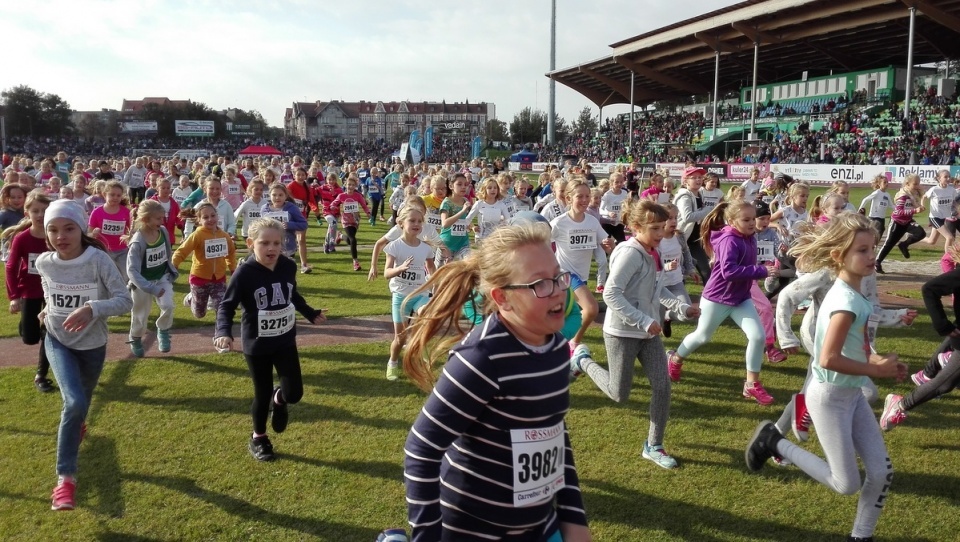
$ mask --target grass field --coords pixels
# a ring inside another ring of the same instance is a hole
[[[0,369],[0,540],[287,540],[373,541],[381,528],[405,525],[402,479],[402,448],[407,432],[426,397],[405,380],[390,383],[383,378],[385,342],[301,349],[306,396],[291,412],[291,427],[281,436],[272,436],[279,458],[275,463],[259,464],[246,453],[252,392],[243,357],[238,354],[189,356],[107,363],[89,417],[90,433],[81,447],[77,511],[50,513],[49,495],[55,480],[55,445],[61,399],[56,394],[40,395],[29,385],[33,368]],[[629,403],[614,404],[585,377],[572,385],[569,425],[595,541],[781,541],[842,540],[852,524],[857,497],[835,495],[794,468],[780,469],[771,465],[758,475],[749,475],[743,465],[743,447],[760,419],[775,419],[788,399],[802,384],[806,362],[802,354],[763,370],[763,382],[778,403],[768,409],[740,398],[745,340],[739,330],[726,324],[685,366],[683,382],[675,385],[665,444],[682,468],[668,472],[640,458],[640,447],[646,436],[648,387],[640,375]],[[888,503],[878,526],[878,540],[907,542],[956,539],[960,514],[960,401],[953,395],[923,406],[886,438],[896,473]],[[311,254],[315,274],[300,276],[300,288],[312,305],[330,308],[331,316],[386,314],[389,306],[385,282],[366,282],[369,253],[361,255],[364,273],[350,271],[350,256],[342,250],[335,255]],[[924,314],[911,329],[880,330],[879,350],[896,350],[915,372],[938,342]],[[606,358],[599,328],[593,327],[587,338],[599,361]],[[881,393],[910,391],[911,383],[879,382]],[[370,245],[385,227],[361,228],[361,242]],[[691,327],[677,323],[667,347],[675,347]],[[5,336],[15,335],[15,316],[3,315],[0,328]],[[196,325],[183,306],[178,307],[177,325]],[[109,324],[113,331],[126,333],[127,320],[115,317]],[[937,249],[920,249],[916,259],[936,259]],[[815,436],[804,446],[820,454]],[[315,243],[322,233],[314,224],[310,234]]]

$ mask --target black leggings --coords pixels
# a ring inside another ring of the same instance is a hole
[[[49,372],[50,366],[43,343],[46,333],[45,328],[41,326],[38,317],[45,304],[43,298],[37,299],[20,299],[20,311],[21,317],[19,325],[19,332],[22,338],[23,344],[33,345],[40,344],[37,372],[37,377],[46,378]]]
[[[930,380],[907,395],[903,399],[901,405],[904,410],[908,411],[933,399],[950,392],[960,384],[960,338],[947,336],[925,366],[923,372]],[[939,353],[952,350],[949,361],[945,367],[941,367],[938,358]]]
[[[358,257],[356,236],[358,228],[357,226],[345,226],[343,228],[347,242],[350,248],[351,257],[356,261]]]
[[[877,265],[881,263],[892,249],[894,245],[898,243],[905,234],[910,234],[900,244],[904,246],[908,246],[922,240],[926,235],[925,230],[914,221],[907,224],[901,224],[892,220],[887,232],[887,238],[876,260]]]
[[[622,243],[626,241],[625,234],[625,228],[624,224],[619,224],[615,225],[611,224],[602,224],[602,227],[606,233],[615,239],[618,243]]]
[[[377,198],[371,197],[371,220],[375,220],[379,216],[381,204],[383,200],[382,198]]]
[[[705,285],[710,276],[711,272],[709,258],[701,244],[699,239],[692,236],[687,242],[687,245],[693,258],[695,267],[702,280],[702,284]]]
[[[883,237],[886,227],[885,218],[875,217],[870,217],[870,220],[877,231],[878,235],[878,239]]]
[[[293,404],[299,402],[303,395],[303,385],[298,352],[295,346],[280,349],[279,351],[264,355],[244,355],[254,384],[254,398],[251,408],[251,413],[253,420],[253,431],[258,434],[266,434],[266,425],[274,387],[273,374],[274,366],[279,377],[282,398],[284,403]]]

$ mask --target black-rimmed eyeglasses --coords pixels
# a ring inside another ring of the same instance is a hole
[[[526,284],[507,285],[502,287],[504,289],[529,289],[533,290],[534,294],[537,298],[547,298],[554,294],[556,287],[565,290],[571,285],[571,276],[569,272],[563,272],[553,278],[546,279],[542,279]]]

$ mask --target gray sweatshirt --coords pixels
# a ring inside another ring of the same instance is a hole
[[[678,298],[671,292],[663,288],[664,271],[656,269],[656,264],[652,256],[634,238],[618,245],[610,256],[609,273],[602,296],[607,306],[602,332],[613,336],[647,339],[652,337],[647,331],[651,324],[660,320],[660,304],[685,317],[689,304]]]
[[[179,272],[171,263],[173,253],[170,241],[167,235],[166,228],[162,227],[158,229],[164,240],[164,244],[166,264],[166,273],[163,278],[170,283],[166,286],[146,280],[141,273],[144,257],[147,250],[147,244],[141,232],[137,231],[130,239],[126,265],[130,288],[137,288],[153,296],[158,296],[162,289],[172,287],[172,283],[178,278]]]
[[[132,306],[132,300],[116,265],[107,253],[94,247],[89,247],[78,257],[68,261],[61,260],[55,251],[42,253],[36,260],[36,267],[40,274],[46,305],[44,322],[47,332],[68,348],[76,350],[88,350],[105,345],[107,341],[106,317],[130,313]],[[93,321],[84,329],[78,332],[68,332],[63,329],[63,323],[69,314],[88,304],[93,312]]]

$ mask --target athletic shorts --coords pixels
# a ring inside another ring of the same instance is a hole
[[[578,274],[571,272],[570,275],[571,279],[570,286],[570,291],[575,291],[582,286],[587,285],[587,282],[581,278]]]
[[[415,296],[407,296],[397,293],[392,293],[392,320],[394,324],[403,323],[407,323],[412,317],[416,315],[418,309],[426,304],[430,298],[428,294],[422,293]]]

